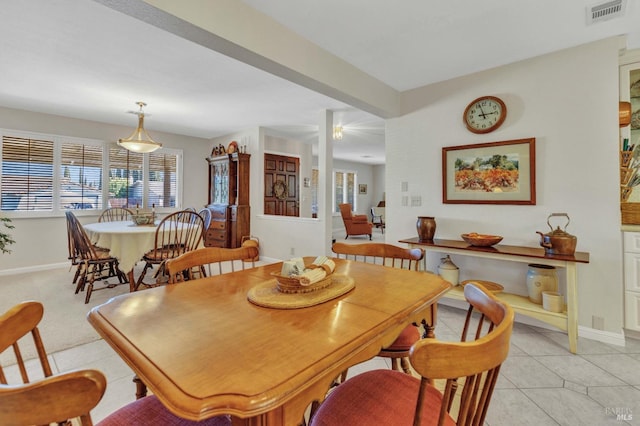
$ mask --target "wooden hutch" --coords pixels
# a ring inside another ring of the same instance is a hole
[[[209,165],[209,195],[207,208],[211,209],[212,217],[211,223],[205,234],[204,245],[210,247],[236,248],[241,246],[242,238],[250,235],[250,207],[249,203],[250,173],[250,154],[236,153],[207,157]]]

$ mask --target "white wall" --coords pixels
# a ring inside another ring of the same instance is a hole
[[[64,214],[58,217],[17,219],[12,219],[16,228],[10,232],[17,243],[11,246],[12,253],[0,255],[0,271],[31,267],[43,267],[47,265],[67,262],[67,246],[66,225]],[[133,121],[131,127],[119,126],[52,115],[5,108],[0,108],[0,128],[27,131],[55,135],[94,139],[114,142],[119,138],[129,135],[135,126]],[[204,206],[207,201],[207,164],[204,158],[210,154],[209,141],[202,139],[179,135],[149,131],[154,140],[161,142],[166,148],[179,148],[183,150],[184,183],[182,203],[186,206]],[[79,220],[84,223],[95,221],[98,215],[78,211]]]
[[[537,231],[548,232],[547,217],[551,212],[567,212],[572,219],[567,231],[578,237],[577,250],[591,253],[591,264],[578,266],[579,310],[579,326],[592,327],[592,316],[604,317],[606,331],[620,333],[622,327],[623,293],[619,202],[618,137],[618,39],[611,39],[558,52],[407,92],[403,97],[404,116],[387,121],[386,150],[386,190],[387,242],[416,236],[415,222],[418,215],[436,216],[437,225],[436,238],[460,239],[460,234],[470,232],[498,234],[504,236],[503,244],[539,246]],[[536,137],[537,201],[536,206],[442,204],[441,147],[526,138]],[[502,282],[508,290],[525,294],[526,265],[506,262],[489,262],[455,257],[454,261],[461,269],[461,279],[476,278]],[[508,109],[507,119],[499,130],[485,135],[476,135],[465,130],[461,115],[470,101],[482,95],[495,95],[504,100]],[[400,207],[401,184],[404,180],[409,183],[408,195],[422,196],[422,207]],[[431,255],[428,263],[437,265],[438,259]]]

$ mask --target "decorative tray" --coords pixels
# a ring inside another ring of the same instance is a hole
[[[461,236],[464,241],[473,246],[482,247],[487,247],[492,246],[499,243],[503,238],[502,236],[473,233],[467,234],[462,234]]]

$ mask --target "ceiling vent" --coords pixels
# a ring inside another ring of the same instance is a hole
[[[586,7],[587,25],[589,25],[608,20],[623,16],[626,8],[626,0],[614,0]]]

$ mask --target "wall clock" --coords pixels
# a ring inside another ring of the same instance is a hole
[[[481,134],[488,133],[495,130],[501,126],[505,119],[507,114],[507,109],[505,103],[499,98],[492,96],[483,96],[472,101],[466,108],[463,115],[463,120],[468,130],[474,133]]]

